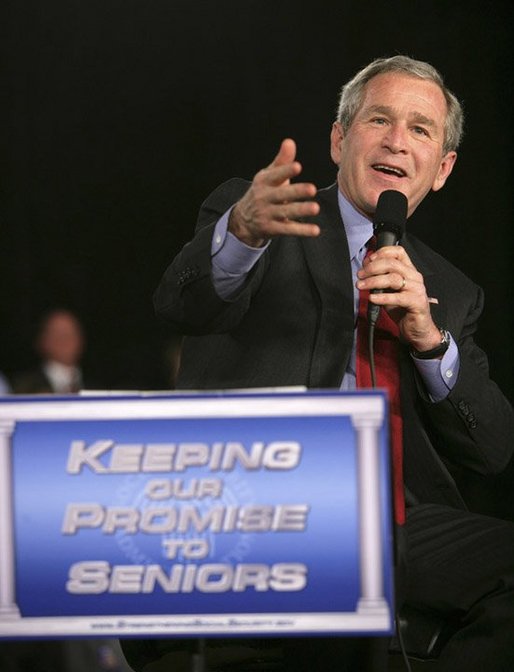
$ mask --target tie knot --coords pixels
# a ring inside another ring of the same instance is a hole
[[[374,252],[376,249],[376,243],[377,243],[375,234],[367,241],[366,246],[368,252]]]
[[[359,255],[360,262],[362,263],[364,259],[368,257],[372,252],[376,251],[376,237],[372,235],[365,244],[360,250]]]

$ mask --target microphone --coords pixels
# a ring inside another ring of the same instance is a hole
[[[376,238],[376,248],[377,250],[385,246],[390,246],[397,245],[405,229],[407,216],[408,204],[406,196],[402,193],[396,190],[386,190],[379,195],[375,213],[373,220],[374,234]],[[380,311],[380,306],[368,302],[368,321],[369,325],[374,326],[378,318]],[[388,290],[382,289],[372,289],[371,293],[382,293]]]

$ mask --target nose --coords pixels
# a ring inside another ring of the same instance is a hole
[[[383,146],[388,149],[393,153],[406,153],[408,149],[407,129],[399,123],[392,124],[387,127],[387,131],[383,138]]]

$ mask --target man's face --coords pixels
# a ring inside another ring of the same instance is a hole
[[[69,366],[73,366],[78,364],[82,354],[83,348],[83,337],[81,328],[78,322],[73,315],[64,311],[59,311],[52,314],[48,319],[39,338],[38,345],[38,349],[43,359],[57,362]]]
[[[454,151],[443,154],[444,130],[447,108],[444,95],[438,86],[430,81],[399,73],[387,73],[376,76],[367,83],[362,104],[346,134],[339,123],[334,124],[331,136],[331,157],[339,167],[338,178],[339,188],[356,209],[372,219],[380,193],[385,190],[394,189],[403,192],[409,201],[409,217],[429,191],[441,189],[451,171],[457,156]]]

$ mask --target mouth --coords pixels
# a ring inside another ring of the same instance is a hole
[[[370,166],[376,171],[386,175],[401,178],[407,177],[407,173],[403,169],[398,167],[385,164],[377,164]]]

